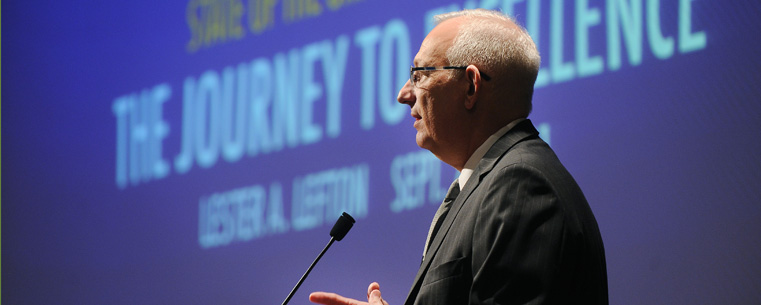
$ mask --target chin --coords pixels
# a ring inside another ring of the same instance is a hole
[[[416,140],[416,144],[421,148],[425,148],[423,142],[419,141],[421,140]]]
[[[433,146],[432,140],[428,137],[422,134],[418,133],[416,137],[416,142],[418,146],[424,149],[430,150]]]

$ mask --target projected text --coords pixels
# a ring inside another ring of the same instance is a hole
[[[352,166],[326,170],[294,178],[290,206],[285,206],[283,186],[278,182],[272,182],[269,186],[255,185],[205,196],[199,200],[199,225],[198,238],[201,248],[210,248],[224,246],[236,242],[243,242],[267,236],[286,233],[291,230],[298,231],[307,230],[332,222],[343,212],[347,212],[357,219],[365,218],[368,214],[369,198],[369,167],[366,163]]]
[[[446,188],[441,186],[442,162],[428,151],[417,151],[394,157],[390,169],[390,179],[395,191],[396,196],[389,206],[392,212],[400,212],[417,208],[422,207],[426,202],[437,203],[445,196]],[[449,180],[448,176],[445,180]]]
[[[190,33],[190,39],[185,46],[188,53],[194,53],[203,48],[208,48],[245,38],[247,29],[255,35],[274,29],[279,22],[286,24],[295,23],[306,19],[313,18],[323,15],[326,6],[329,11],[336,11],[347,5],[365,0],[329,0],[325,1],[311,0],[250,0],[246,1],[238,0],[189,0],[185,10],[187,28]]]
[[[184,81],[183,95],[182,152],[173,160],[177,173],[186,173],[195,163],[204,168],[213,167],[221,157],[230,162],[235,162],[245,155],[252,156],[280,151],[286,146],[291,148],[321,141],[325,136],[333,138],[339,136],[341,123],[341,97],[349,43],[347,37],[341,36],[333,40],[327,40],[311,44],[299,49],[293,49],[287,53],[278,53],[272,59],[260,58],[232,67],[226,67],[221,74],[211,69],[198,78],[189,77]],[[316,65],[322,66],[322,83],[316,77]],[[317,111],[324,121],[316,122]]]

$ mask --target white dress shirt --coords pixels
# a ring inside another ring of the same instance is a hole
[[[463,189],[472,174],[480,161],[494,143],[511,129],[523,120],[527,120],[524,117],[511,122],[493,134],[475,150],[464,166],[458,178],[458,182],[461,190]]]

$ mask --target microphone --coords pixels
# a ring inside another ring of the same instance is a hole
[[[313,262],[289,294],[282,304],[282,305],[286,305],[290,300],[319,260],[323,256],[334,241],[341,241],[352,227],[355,221],[348,213],[344,212],[342,214],[336,222],[330,232],[331,238],[329,242],[326,246]]]

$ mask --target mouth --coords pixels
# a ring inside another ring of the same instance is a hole
[[[422,117],[415,112],[411,112],[411,116],[416,119],[415,120],[416,122],[422,119]]]
[[[421,123],[422,118],[421,116],[416,114],[417,113],[411,113],[411,115],[415,120],[413,124],[413,126],[417,129],[419,124]]]

